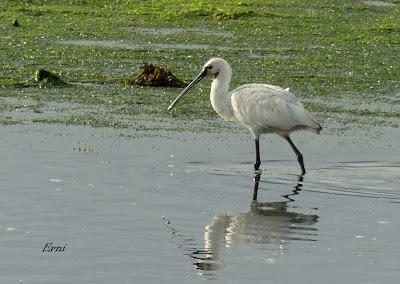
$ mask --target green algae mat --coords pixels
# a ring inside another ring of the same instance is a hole
[[[98,126],[127,127],[142,129],[209,130],[232,126],[220,122],[210,105],[208,97],[210,82],[205,80],[195,92],[185,98],[177,109],[170,113],[166,110],[171,100],[180,92],[180,88],[162,87],[126,86],[123,81],[136,72],[139,66],[146,63],[168,67],[179,79],[188,82],[198,72],[205,61],[212,57],[223,57],[231,63],[234,72],[231,87],[254,82],[273,84],[290,89],[322,123],[327,131],[347,128],[348,124],[400,126],[400,1],[191,1],[91,1],[87,0],[65,1],[12,1],[2,0],[0,4],[0,124],[55,123]],[[35,80],[35,74],[42,69],[60,77],[64,84]]]

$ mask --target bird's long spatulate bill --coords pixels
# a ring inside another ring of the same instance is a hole
[[[191,83],[186,87],[176,99],[172,102],[168,108],[168,110],[171,110],[177,103],[190,89],[204,78],[207,74],[207,70],[205,69],[197,75],[195,79],[193,79]]]

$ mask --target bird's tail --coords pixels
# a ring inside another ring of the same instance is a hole
[[[320,132],[322,129],[321,125],[308,113],[306,114],[308,114],[309,122],[307,123],[308,129],[317,134],[320,134]]]
[[[305,126],[303,126],[303,129],[308,130],[317,134],[320,134],[320,132],[322,129],[321,125],[317,122],[315,120],[311,121],[313,122],[312,125],[309,124]]]

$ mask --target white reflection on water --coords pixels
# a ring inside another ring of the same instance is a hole
[[[312,226],[318,221],[318,216],[314,214],[305,214],[294,212],[295,206],[288,205],[296,200],[293,198],[301,192],[303,185],[303,176],[299,176],[297,183],[288,194],[282,196],[287,200],[278,202],[258,201],[258,190],[260,182],[261,174],[257,174],[254,178],[253,195],[249,211],[240,213],[231,213],[221,212],[216,214],[205,228],[204,239],[204,247],[200,248],[194,242],[194,238],[187,238],[181,234],[167,221],[167,226],[172,232],[174,237],[181,238],[180,246],[184,248],[187,254],[194,260],[193,264],[200,275],[209,279],[214,279],[216,272],[223,269],[224,265],[224,255],[227,248],[235,248],[245,246],[252,246],[273,253],[266,257],[267,263],[274,263],[273,255],[283,255],[291,241],[317,241],[317,229]]]

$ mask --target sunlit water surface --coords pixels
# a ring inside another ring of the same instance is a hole
[[[246,134],[147,133],[123,130],[54,126],[2,126],[0,130],[1,171],[0,222],[0,278],[2,283],[157,283],[164,281],[175,283],[195,283],[210,280],[220,283],[349,283],[395,283],[400,276],[400,223],[399,218],[400,196],[399,134],[390,129],[385,130],[380,138],[371,139],[361,133],[341,137],[298,133],[293,137],[304,155],[308,174],[303,178],[296,175],[300,170],[288,144],[277,137],[263,137],[261,150],[263,171],[260,177],[252,172],[253,144]],[[66,247],[63,252],[42,252],[47,242]]]

